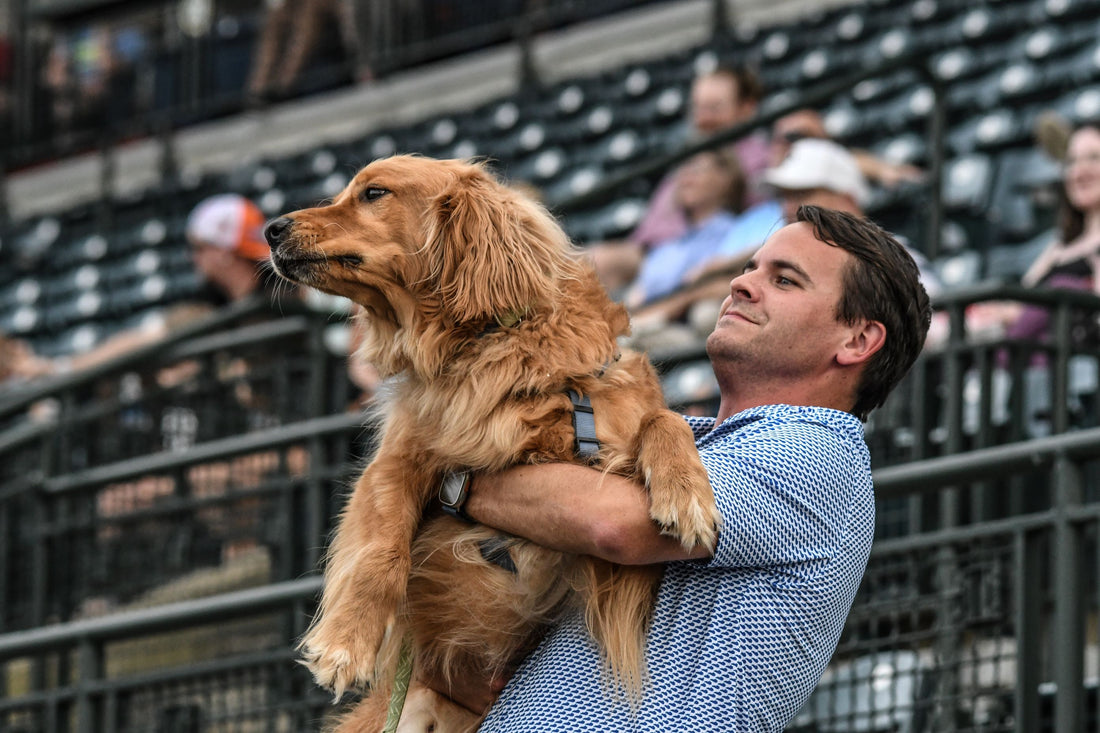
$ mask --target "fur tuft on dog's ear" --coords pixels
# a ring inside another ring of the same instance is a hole
[[[553,288],[567,257],[568,241],[561,229],[541,206],[496,181],[478,165],[467,165],[460,170],[453,184],[435,199],[434,213],[439,217],[428,244],[437,262],[438,284],[444,307],[460,322],[521,314],[534,307]]]

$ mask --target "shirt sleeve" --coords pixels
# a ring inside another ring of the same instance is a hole
[[[732,568],[799,567],[801,573],[825,563],[835,555],[846,530],[855,492],[863,488],[869,492],[869,469],[864,465],[866,452],[857,450],[835,432],[820,423],[796,421],[762,427],[734,441],[720,441],[701,450],[701,457],[709,475],[723,524],[711,566]]]

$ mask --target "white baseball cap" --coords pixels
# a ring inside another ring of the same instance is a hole
[[[201,244],[231,250],[249,259],[262,260],[270,257],[270,250],[263,235],[265,217],[259,208],[245,197],[235,194],[219,194],[201,201],[190,214],[186,226],[186,236],[193,245]]]
[[[853,155],[841,145],[829,140],[813,138],[803,138],[793,144],[787,157],[777,166],[765,171],[764,180],[775,188],[788,190],[825,189],[838,193],[850,195],[861,207],[866,205],[870,196],[870,189]]]

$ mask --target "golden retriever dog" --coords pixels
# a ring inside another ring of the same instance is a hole
[[[293,212],[267,223],[275,272],[290,281],[348,298],[362,306],[367,334],[360,352],[392,385],[382,403],[378,447],[347,501],[327,555],[320,609],[300,644],[304,659],[319,684],[340,694],[352,688],[370,692],[341,724],[341,730],[382,730],[403,644],[412,649],[413,673],[400,730],[474,730],[480,719],[424,686],[423,679],[491,678],[510,672],[569,603],[583,607],[591,633],[602,649],[609,688],[637,701],[645,679],[644,639],[661,568],[617,566],[591,557],[561,554],[443,514],[435,500],[443,475],[459,470],[496,471],[515,464],[576,461],[573,402],[568,391],[590,398],[599,445],[597,466],[645,482],[654,522],[688,548],[715,544],[719,516],[687,422],[665,407],[657,376],[644,354],[620,351],[616,340],[630,330],[627,311],[610,299],[556,221],[539,203],[497,180],[480,164],[399,155],[368,164],[330,205]]]

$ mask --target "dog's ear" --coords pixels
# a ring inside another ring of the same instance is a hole
[[[459,322],[521,314],[543,300],[554,285],[567,243],[565,235],[549,215],[531,200],[497,182],[478,166],[470,165],[460,170],[454,181],[434,202],[434,212],[439,218],[428,245],[437,257],[438,283],[444,306]]]

